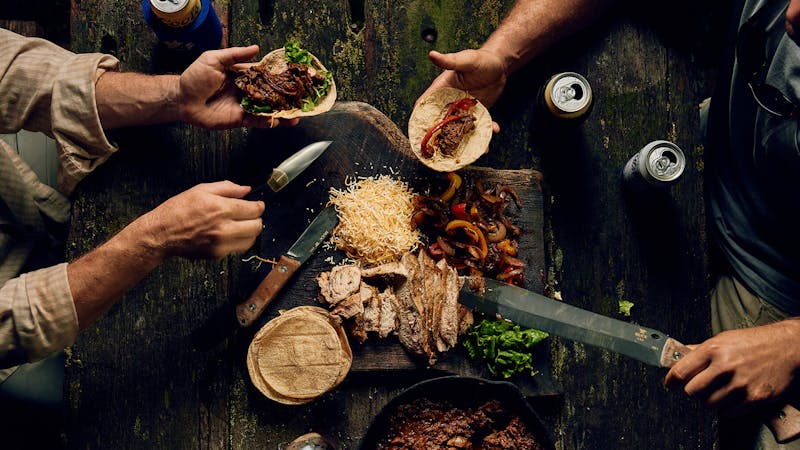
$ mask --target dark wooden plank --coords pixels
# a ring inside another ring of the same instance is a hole
[[[541,158],[541,169],[545,176],[545,192],[553,200],[545,205],[552,239],[548,261],[552,284],[561,292],[563,301],[601,313],[660,329],[685,342],[701,341],[708,334],[708,311],[702,183],[702,152],[697,105],[711,91],[701,82],[708,77],[704,67],[689,60],[698,56],[691,48],[668,48],[661,45],[661,34],[631,20],[604,23],[554,50],[541,61],[551,71],[576,70],[587,76],[596,93],[594,110],[584,125],[572,130],[533,130],[534,147]],[[563,407],[557,415],[558,429],[566,433],[561,443],[566,448],[712,448],[714,437],[711,431],[713,416],[679,392],[667,392],[661,383],[666,372],[607,352],[571,342],[555,342],[552,372],[565,391]],[[685,151],[689,164],[682,180],[668,192],[637,197],[626,196],[620,181],[622,165],[643,145],[658,138],[676,142]],[[622,316],[616,311],[619,299],[634,302],[630,319]],[[678,425],[682,436],[671,434]]]
[[[232,153],[232,167],[241,169],[233,177],[241,182],[253,184],[263,181],[275,165],[302,145],[318,140],[332,140],[333,144],[318,160],[273,199],[267,208],[266,227],[258,254],[263,258],[275,260],[288,248],[328,200],[330,188],[344,189],[347,178],[388,175],[406,182],[417,192],[441,189],[445,182],[443,175],[427,169],[411,157],[408,141],[394,123],[372,106],[358,102],[339,102],[331,112],[301,122],[300,126],[266,132],[250,131],[245,145]],[[544,270],[544,249],[542,201],[538,172],[530,170],[501,170],[473,167],[463,171],[462,175],[484,180],[488,183],[501,182],[515,187],[523,204],[522,208],[509,207],[509,217],[525,231],[520,241],[522,258],[527,264],[526,287],[541,292],[542,286],[540,272]],[[350,379],[373,384],[376,377],[409,380],[445,374],[489,376],[485,368],[468,361],[462,350],[453,350],[430,370],[414,361],[400,346],[394,337],[381,342],[368,342],[363,345],[353,344],[354,360]],[[323,246],[295,275],[262,316],[259,326],[278,315],[280,310],[302,305],[315,304],[319,289],[314,279],[320,272],[330,270],[334,263],[344,260],[344,253]],[[242,265],[241,278],[235,282],[234,302],[245,300],[272,266],[250,262]],[[517,381],[526,393],[533,395],[556,395],[558,389],[549,377],[548,356],[544,351],[540,354],[541,374],[534,379],[522,377]],[[257,327],[240,333],[236,344],[243,359],[250,338]],[[237,410],[241,420],[248,422],[261,409],[257,406],[248,410]],[[351,410],[346,413],[348,419],[363,419],[361,411]],[[275,430],[262,430],[264,440]],[[268,146],[275,150],[267,154],[262,149]]]
[[[114,439],[186,446],[191,443],[219,441],[228,431],[219,418],[233,413],[231,435],[249,432],[239,426],[261,416],[270,403],[251,387],[244,366],[244,353],[254,330],[241,330],[227,344],[218,341],[196,349],[198,331],[205,329],[207,320],[217,320],[219,312],[233,321],[229,306],[245,298],[268,269],[233,259],[219,264],[173,261],[146,279],[87,334],[72,349],[73,359],[85,364],[70,364],[72,404],[80,411],[84,402],[94,405],[97,414],[116,403],[134,401],[124,394],[134,391],[137,407],[111,417],[99,418],[92,413],[71,416],[76,441],[96,433]],[[263,181],[274,166],[300,146],[323,138],[335,141],[328,151],[270,202],[265,218],[267,225],[258,255],[272,259],[284,252],[327,200],[330,187],[344,188],[347,177],[383,174],[402,178],[420,192],[444,183],[444,177],[427,169],[408,156],[408,140],[387,117],[364,103],[341,102],[328,114],[303,121],[297,128],[248,132],[247,145],[231,152],[229,178],[252,185]],[[121,154],[86,182],[76,208],[75,224],[79,230],[93,223],[123,224],[155,205],[173,183],[176,190],[192,176],[173,176],[173,182],[157,183],[182,162],[166,161],[163,168],[136,168],[147,164],[146,155]],[[518,213],[513,206],[508,215],[526,230],[521,241],[521,258],[528,263],[527,287],[541,291],[540,271],[544,270],[541,197],[537,174],[529,170],[505,171],[474,167],[465,172],[490,182],[504,182],[516,187],[524,205]],[[393,340],[391,346],[370,347],[357,356],[362,371],[377,369],[378,361],[392,362],[385,369],[406,371],[399,379],[413,379],[420,376],[407,373],[416,369],[429,376],[443,372],[477,375],[487,375],[467,362],[463,353],[450,354],[433,372],[417,366]],[[344,255],[331,249],[316,254],[293,278],[265,315],[262,322],[277,315],[278,310],[315,302],[318,291],[314,278],[321,270],[330,270],[329,256],[341,261]],[[176,144],[169,132],[149,134],[147,129],[122,133],[117,137],[129,147],[147,146],[157,152]],[[102,229],[73,239],[76,254],[90,248],[106,237]],[[107,385],[96,380],[113,363],[125,368],[128,374]],[[553,395],[555,387],[547,380],[544,384],[523,380],[528,390]],[[284,435],[271,427],[259,428],[257,435],[267,440]],[[221,167],[194,167],[198,174],[221,175]],[[202,161],[204,156],[190,151],[181,160]],[[176,415],[172,409],[200,411],[197,415]],[[247,398],[239,397],[236,390],[228,391],[235,384],[244,388]],[[322,418],[312,405],[302,414]],[[224,409],[228,397],[242,408]],[[205,433],[187,439],[198,428]],[[102,188],[112,183],[118,187],[112,191]],[[176,305],[169,309],[162,307],[164,301]],[[120,347],[109,348],[109,342],[119,343]],[[129,355],[127,345],[137,350]],[[115,359],[107,360],[109,350]],[[169,375],[176,370],[183,376]]]
[[[71,349],[67,369],[67,403],[71,409],[66,416],[67,447],[91,447],[222,448],[230,436],[228,392],[233,381],[230,357],[222,346],[202,352],[192,350],[192,335],[199,318],[209,316],[214,309],[229,302],[229,261],[209,262],[172,260],[151,274],[146,280],[128,293],[108,315],[85,333]],[[99,172],[87,179],[76,199],[73,231],[68,252],[74,257],[94,247],[135,218],[176,194],[198,183],[228,177],[228,133],[199,130],[182,124],[123,130],[109,134],[120,146],[120,151]],[[156,73],[181,70],[186,56],[178,55],[174,66],[165,66],[155,36],[142,19],[140,5],[73,1],[73,50],[81,52],[105,51],[120,57],[122,69]]]
[[[478,165],[500,169],[535,169],[543,174],[545,281],[569,303],[614,316],[618,299],[634,301],[631,321],[659,328],[689,344],[707,335],[707,278],[702,193],[702,148],[695,106],[709,92],[713,35],[686,19],[709,7],[680,1],[670,6],[666,23],[681,23],[670,35],[652,26],[664,17],[641,15],[626,1],[627,16],[603,22],[547,54],[513,77],[492,113],[503,129]],[[229,259],[219,264],[170,262],[133,291],[73,347],[68,374],[68,446],[78,448],[145,447],[271,448],[311,429],[329,434],[344,448],[355,448],[372,415],[395,393],[418,378],[437,375],[429,371],[398,376],[358,374],[315,404],[298,408],[280,407],[262,398],[249,384],[241,365],[246,333],[204,351],[196,350],[193,336],[203,321],[248,294],[258,273],[248,273],[241,260]],[[288,36],[301,40],[335,72],[341,100],[370,103],[404,131],[412,103],[438,71],[426,61],[427,49],[446,51],[477,46],[492,31],[512,2],[365,2],[360,15],[360,2],[328,1],[308,3],[282,0],[239,0],[230,2],[230,45],[260,44],[263,51],[282,45]],[[565,390],[562,397],[548,402],[544,418],[561,448],[713,448],[712,417],[680,393],[666,392],[661,386],[663,371],[584,346],[554,339],[548,347],[554,381]],[[227,177],[243,181],[256,179],[268,166],[318,135],[290,143],[267,132],[239,131],[213,134],[178,125],[130,131],[119,136],[124,151],[88,182],[78,199],[72,255],[89,249],[143,211],[196,182]],[[73,50],[115,52],[125,69],[158,72],[173,68],[162,66],[157,44],[136,7],[118,2],[83,0],[73,3]],[[653,139],[671,139],[683,148],[691,162],[682,182],[644,206],[624,196],[618,181],[622,165],[638,148]],[[549,127],[534,117],[537,89],[551,74],[571,69],[586,75],[595,90],[596,105],[586,123],[574,129]],[[291,186],[318,196],[305,207],[317,210],[326,192],[319,180],[306,187],[302,182]],[[142,150],[165,163],[152,169],[135,153]],[[345,159],[334,176],[356,169]],[[259,151],[265,166],[245,165]],[[435,28],[437,40],[429,44],[421,36]]]
[[[29,20],[0,20],[0,28],[3,28],[24,36],[35,37],[42,37],[44,33],[44,29],[38,22]]]

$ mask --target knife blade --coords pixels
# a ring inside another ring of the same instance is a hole
[[[336,225],[338,221],[337,212],[333,206],[328,206],[320,212],[286,253],[281,256],[278,262],[270,271],[247,300],[236,307],[237,321],[241,327],[247,327],[251,325],[260,317],[264,310],[303,263],[307,261]]]
[[[459,297],[459,302],[466,306],[506,319],[523,326],[538,329],[561,337],[610,350],[631,357],[647,364],[662,367],[671,367],[690,349],[660,331],[625,322],[581,309],[516,286],[490,279],[477,280],[467,280],[462,288]],[[474,290],[469,286],[483,283],[484,289]]]
[[[525,327],[538,329],[558,336],[615,352],[657,367],[671,367],[692,349],[660,331],[611,318],[563,303],[528,290],[492,279],[468,277],[459,294],[459,302],[463,305],[491,315],[495,315]],[[781,409],[765,418],[766,423],[773,433],[778,443],[785,443],[800,436],[800,411],[787,403]]]
[[[256,199],[263,199],[276,193],[282,189],[302,172],[321,155],[330,145],[333,141],[319,141],[308,145],[299,150],[290,156],[273,169],[265,184],[263,184],[251,191],[246,198],[253,200]]]

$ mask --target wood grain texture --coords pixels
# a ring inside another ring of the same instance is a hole
[[[658,18],[629,7],[552,50],[511,78],[505,95],[490,111],[503,128],[477,166],[520,170],[523,177],[542,177],[542,280],[565,301],[592,311],[658,327],[684,343],[698,342],[708,335],[708,278],[702,183],[703,151],[696,105],[710,93],[715,37],[709,24],[722,19],[700,7],[704,23],[692,20],[698,5],[681,0]],[[337,121],[342,140],[331,147],[328,159],[293,184],[267,208],[268,227],[260,251],[267,256],[280,255],[324,202],[327,189],[352,174],[370,175],[390,167],[399,173],[416,172],[416,165],[401,155],[384,151],[403,139],[412,103],[438,72],[426,59],[427,50],[449,51],[479,45],[503,17],[512,1],[363,1],[363,11],[355,11],[361,2],[334,0],[309,3],[284,0],[232,0],[223,4],[229,9],[229,45],[261,44],[262,53],[282,45],[288,37],[299,39],[334,71],[341,100],[357,109],[366,102],[389,118],[365,119],[386,138],[376,140],[364,132],[365,122],[338,120],[354,113],[335,109],[327,119],[308,119],[295,130],[208,132],[177,124],[118,132],[114,137],[124,150],[85,182],[77,197],[70,253],[74,257],[94,247],[144,211],[198,182],[226,178],[255,185],[275,163],[303,145],[325,136],[325,120]],[[342,449],[356,448],[371,418],[396,393],[420,379],[439,374],[433,370],[355,372],[337,390],[308,406],[286,407],[265,400],[249,383],[242,364],[249,336],[243,331],[198,350],[196,332],[234,315],[231,305],[249,295],[265,269],[231,257],[219,263],[175,260],[156,270],[73,345],[67,369],[67,448],[275,448],[312,429],[333,438]],[[555,385],[532,387],[561,395],[532,398],[560,448],[713,448],[713,417],[679,393],[662,388],[663,371],[592,348],[552,338],[545,357]],[[121,59],[124,69],[151,72],[178,71],[184,62],[177,58],[167,64],[137,8],[119,0],[73,0],[72,45],[75,51],[110,51]],[[631,155],[649,141],[668,138],[684,150],[689,164],[681,182],[662,194],[627,195],[620,184],[620,169]],[[587,76],[595,93],[595,106],[586,121],[577,127],[554,126],[535,113],[537,89],[550,75],[570,69]],[[300,275],[287,285],[287,292],[304,297],[276,301],[308,302],[315,287]],[[635,303],[629,319],[616,312],[619,299]],[[286,206],[302,194],[302,213],[288,214]],[[323,259],[315,258],[307,271],[330,267]],[[423,41],[423,30],[437,30],[436,42]],[[661,22],[682,26],[658,28]]]

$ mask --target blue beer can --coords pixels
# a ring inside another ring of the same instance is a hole
[[[145,21],[155,33],[160,41],[169,49],[197,52],[219,48],[222,40],[222,25],[212,5],[210,0],[142,0],[142,11]]]

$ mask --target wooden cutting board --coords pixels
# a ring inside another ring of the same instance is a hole
[[[249,184],[260,184],[279,162],[306,144],[320,140],[333,140],[332,144],[324,154],[266,205],[265,227],[257,254],[254,248],[244,259],[254,255],[275,261],[289,248],[328,200],[330,188],[343,189],[350,178],[389,175],[407,182],[417,192],[440,192],[447,183],[444,174],[433,171],[417,161],[411,152],[407,137],[398,127],[379,111],[366,103],[354,102],[339,102],[330,112],[303,120],[299,126],[266,131],[253,130],[248,135],[246,144],[232,155],[232,167],[240,172],[235,174],[237,181]],[[474,166],[460,171],[463,176],[481,178],[488,187],[496,183],[511,185],[520,197],[522,208],[508,206],[507,216],[522,229],[519,256],[526,264],[525,287],[537,292],[542,292],[541,274],[544,269],[543,212],[539,173],[530,169],[502,170]],[[316,297],[320,290],[314,279],[320,272],[327,271],[345,258],[343,253],[323,246],[300,270],[268,308],[260,320],[260,325],[279,314],[279,310],[310,304],[318,305]],[[426,369],[407,354],[394,336],[380,341],[369,341],[362,345],[351,342],[354,354],[351,374]],[[487,376],[485,369],[467,359],[462,350],[454,349],[443,356],[431,370],[467,375]],[[235,301],[240,302],[247,298],[272,266],[253,259],[242,264]]]

